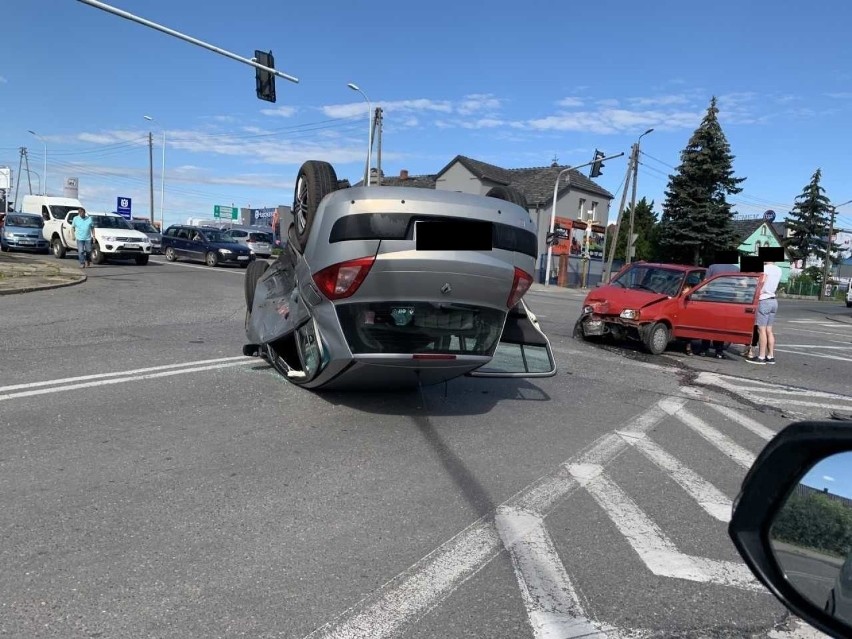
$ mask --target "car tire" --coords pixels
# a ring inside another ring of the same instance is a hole
[[[10,252],[10,248],[7,246],[0,243],[0,251],[5,252]]]
[[[657,322],[646,327],[644,334],[643,342],[649,352],[654,355],[662,354],[666,349],[670,340],[670,332],[668,326],[661,322]]]
[[[244,280],[244,290],[247,309],[249,313],[253,307],[253,303],[256,287],[258,282],[261,277],[270,266],[266,261],[255,261],[248,265]]]
[[[149,255],[145,254],[146,255],[141,255],[135,256],[135,261],[137,265],[147,265],[149,261]]]
[[[170,262],[175,262],[177,258],[175,251],[173,247],[166,247],[164,254],[166,260]]]
[[[100,265],[106,262],[106,257],[97,244],[98,243],[94,243],[89,257],[91,262]]]
[[[205,264],[210,267],[216,267],[219,261],[218,254],[214,251],[208,251],[205,256]]]
[[[297,176],[292,210],[295,220],[295,234],[300,251],[304,251],[319,205],[325,196],[337,190],[338,182],[335,170],[330,163],[314,160],[309,160],[302,165]]]
[[[582,318],[579,318],[576,322],[574,326],[572,335],[573,339],[579,339],[584,341],[586,340],[584,332],[582,328]]]
[[[510,202],[528,210],[528,205],[525,196],[519,190],[506,186],[494,186],[486,194],[486,196]]]
[[[846,307],[848,308],[852,308],[852,302],[847,301],[846,303]]]
[[[53,238],[51,244],[53,255],[58,259],[62,259],[66,256],[67,250],[63,244],[60,238],[58,236]]]

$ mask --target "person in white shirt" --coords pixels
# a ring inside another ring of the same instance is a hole
[[[776,293],[782,274],[781,269],[773,262],[765,262],[763,271],[764,275],[764,282],[759,297],[756,323],[759,334],[758,357],[746,357],[747,362],[761,365],[775,363],[774,353],[775,341],[773,326],[778,307]]]

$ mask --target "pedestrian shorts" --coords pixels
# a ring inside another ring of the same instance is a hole
[[[778,308],[777,299],[772,298],[759,301],[756,323],[758,327],[765,327],[773,325]]]

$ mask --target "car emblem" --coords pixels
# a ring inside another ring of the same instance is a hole
[[[440,289],[443,294],[448,294],[452,292],[452,288],[450,284],[451,283],[446,282]]]

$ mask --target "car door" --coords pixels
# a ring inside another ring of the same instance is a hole
[[[181,228],[178,232],[175,249],[178,255],[185,258],[193,258],[192,248],[191,234],[195,232],[193,229],[187,228]]]
[[[679,296],[677,312],[673,317],[673,335],[677,338],[704,339],[743,344],[750,344],[757,311],[758,297],[763,278],[761,274],[726,273],[706,280],[687,293]]]
[[[528,378],[549,377],[556,374],[556,365],[549,340],[541,329],[536,317],[522,299],[518,304],[509,311],[498,344],[491,361],[467,375],[475,377],[499,377]]]
[[[63,224],[61,230],[64,242],[67,247],[76,250],[77,246],[75,231],[72,225],[75,218],[77,217],[78,213],[70,213]]]

